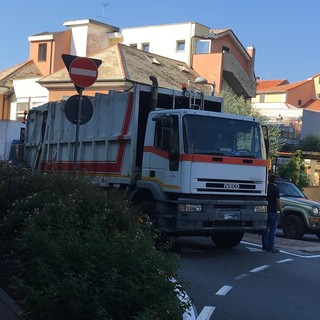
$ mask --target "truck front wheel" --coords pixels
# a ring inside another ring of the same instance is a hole
[[[299,216],[295,214],[290,214],[284,218],[282,225],[283,233],[286,238],[292,239],[301,240],[305,233],[305,225],[303,219]]]
[[[239,244],[243,238],[244,232],[227,232],[223,233],[215,233],[211,235],[211,237],[216,246],[223,248],[232,248]]]
[[[139,205],[139,206],[143,213],[145,213],[148,217],[155,228],[159,227],[158,226],[157,223],[157,219],[155,209],[155,204],[153,200],[149,199],[145,200],[143,200]]]

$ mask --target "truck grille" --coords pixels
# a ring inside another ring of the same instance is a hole
[[[204,187],[198,187],[196,191],[202,192],[206,192],[239,193],[261,194],[262,192],[261,187],[259,190],[257,185],[261,185],[261,181],[236,180],[216,179],[202,178],[197,179]]]

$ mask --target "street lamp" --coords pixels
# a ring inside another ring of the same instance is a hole
[[[194,82],[198,84],[210,84],[212,86],[212,90],[211,95],[214,96],[215,86],[215,82],[213,81],[212,83],[208,83],[207,79],[201,76],[199,77],[197,77]]]

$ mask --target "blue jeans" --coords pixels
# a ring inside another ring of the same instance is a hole
[[[264,250],[272,250],[274,247],[275,238],[276,234],[277,226],[277,213],[270,212],[268,213],[267,222],[267,228],[266,230],[262,232],[262,246]]]

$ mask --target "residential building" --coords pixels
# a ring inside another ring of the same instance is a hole
[[[56,32],[44,32],[29,37],[30,47],[29,60],[18,65],[0,72],[0,119],[17,119],[22,120],[29,109],[51,100],[61,99],[77,93],[69,78],[68,73],[61,58],[61,54],[67,54],[78,56],[94,57],[111,47],[118,42],[130,46],[135,50],[144,52],[144,57],[137,53],[142,60],[135,61],[144,76],[144,66],[149,66],[149,61],[154,59],[153,66],[157,64],[157,59],[168,58],[173,60],[172,64],[179,65],[180,71],[179,76],[173,81],[175,86],[184,79],[189,86],[195,75],[202,80],[206,79],[209,85],[196,84],[198,88],[206,89],[206,93],[210,94],[212,90],[219,92],[223,89],[229,89],[240,96],[251,97],[255,95],[254,57],[256,50],[252,47],[245,49],[235,35],[231,29],[215,30],[195,22],[133,28],[126,28],[120,32],[119,28],[90,19],[65,21],[66,31]],[[119,63],[115,60],[104,60],[99,69],[101,76],[86,94],[93,94],[98,90],[105,93],[110,89],[125,90],[124,77],[128,75],[126,68],[126,61],[122,61],[122,74],[117,74]],[[108,51],[109,56],[113,50],[119,50],[118,58],[122,56],[123,46]],[[149,78],[143,77],[144,84],[150,82]],[[134,76],[129,77],[129,81],[136,80]],[[159,73],[159,79],[166,78]],[[161,81],[165,86],[166,81]],[[187,78],[191,72],[192,76]]]
[[[90,56],[95,53],[108,47],[117,42],[119,28],[89,19],[84,20],[66,21],[63,25],[68,28],[66,31],[58,32],[44,32],[29,37],[28,39],[30,44],[29,59],[25,62],[7,69],[0,72],[0,119],[22,120],[29,109],[48,102],[49,96],[49,90],[38,83],[40,79],[59,70],[65,68],[61,55],[68,54],[78,56]]]
[[[102,93],[106,93],[110,90],[126,91],[131,89],[135,83],[146,84],[153,84],[149,77],[152,75],[157,79],[159,87],[166,87],[178,90],[181,90],[181,83],[187,83],[190,90],[204,91],[209,95],[211,90],[210,85],[198,84],[194,81],[200,76],[196,72],[185,63],[165,57],[140,50],[118,43],[92,56],[91,58],[103,61],[98,70],[98,77],[94,84],[84,90],[84,94],[91,96],[97,92]],[[40,79],[39,83],[49,91],[49,101],[61,100],[76,94],[75,88],[70,79],[67,69],[63,68],[56,72]]]
[[[300,140],[309,135],[320,135],[320,73],[309,79],[289,84],[287,80],[270,80],[264,81],[260,79],[257,83],[257,95],[252,100],[253,107],[260,111],[264,115],[266,116],[270,124],[276,124],[280,126],[282,130],[282,137],[285,141],[285,151],[292,151],[299,144]],[[315,187],[320,187],[320,153],[308,152],[303,151],[303,153],[310,178],[310,186]],[[277,166],[284,163],[290,158],[291,153],[280,153],[276,161]],[[311,190],[312,197],[315,198],[314,190]]]
[[[255,54],[255,48],[252,46],[245,49],[231,29],[223,29],[213,30],[208,27],[196,22],[181,23],[149,26],[122,29],[123,43],[130,46],[146,51],[162,55],[167,57],[185,62],[213,85],[216,92],[221,92],[221,90],[230,89],[236,94],[248,98],[254,97],[256,93],[254,68]]]

